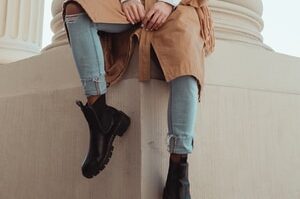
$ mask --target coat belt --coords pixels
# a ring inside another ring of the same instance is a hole
[[[140,37],[139,46],[139,80],[143,81],[148,80],[150,80],[150,59],[151,61],[150,53],[151,43],[152,31],[146,31],[144,26],[144,28],[142,28]],[[146,12],[148,12],[151,7],[153,6],[156,1],[154,0],[145,0],[144,2]]]
[[[141,32],[139,47],[139,80],[143,81],[148,80],[150,80],[150,61],[151,59],[150,54],[151,42],[150,44],[151,31],[145,31],[144,28],[143,29]]]

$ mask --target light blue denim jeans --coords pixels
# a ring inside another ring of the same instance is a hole
[[[77,68],[86,96],[97,95],[103,94],[107,92],[107,85],[105,79],[105,73],[104,60],[102,48],[97,32],[100,30],[105,32],[116,33],[124,31],[128,29],[132,26],[130,23],[126,24],[93,23],[86,13],[78,13],[80,14],[66,15],[64,20],[68,31],[70,45]],[[192,152],[193,146],[194,130],[196,119],[196,115],[198,103],[198,89],[195,77],[188,76],[182,76],[170,81],[170,94],[168,104],[168,127],[167,140],[168,150],[170,153],[183,154],[187,154]]]

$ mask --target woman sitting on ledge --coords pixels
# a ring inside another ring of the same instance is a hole
[[[139,81],[150,80],[150,47],[152,46],[157,56],[166,81],[170,83],[170,93],[168,105],[168,150],[170,154],[169,167],[166,184],[163,195],[163,199],[190,199],[187,156],[192,152],[193,146],[194,131],[198,102],[200,102],[200,91],[203,84],[203,69],[204,57],[213,51],[214,39],[212,23],[206,0],[145,0],[92,0],[66,0],[63,5],[63,17],[74,59],[80,76],[87,100],[85,106],[81,101],[76,102],[81,108],[90,128],[90,147],[82,166],[82,174],[90,179],[104,169],[112,153],[113,142],[116,136],[123,136],[130,124],[130,118],[125,113],[106,104],[106,97],[107,87],[120,81],[133,52],[132,37],[137,36],[139,43]],[[122,48],[111,50],[109,33],[116,33],[123,34],[118,45]],[[126,50],[127,57],[116,56],[120,52]],[[101,37],[100,31],[106,33],[107,39]]]

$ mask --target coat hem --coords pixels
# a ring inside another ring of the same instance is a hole
[[[185,76],[188,75],[194,77],[197,82],[198,90],[198,101],[200,104],[200,99],[202,95],[200,94],[202,94],[201,90],[203,86],[203,80],[199,77],[202,75],[198,74],[194,73],[196,72],[191,72],[187,70],[186,72],[181,72],[183,71],[178,72],[174,72],[173,71],[172,76],[167,73],[164,68],[165,64],[164,65],[163,59],[160,59],[158,54],[157,54],[153,45],[151,44],[159,62],[159,64],[163,72],[164,77],[166,82],[169,82],[174,79],[181,76]]]

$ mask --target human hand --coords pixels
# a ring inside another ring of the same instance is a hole
[[[145,9],[143,4],[138,0],[128,0],[122,3],[121,2],[123,12],[124,12],[127,19],[127,20],[133,24],[137,23],[143,20],[143,19],[145,15]]]
[[[170,4],[160,1],[159,1],[154,4],[154,5],[146,14],[142,22],[142,26],[146,28],[146,30],[152,30],[150,31],[157,30],[165,23],[165,22],[173,10],[173,6]]]

